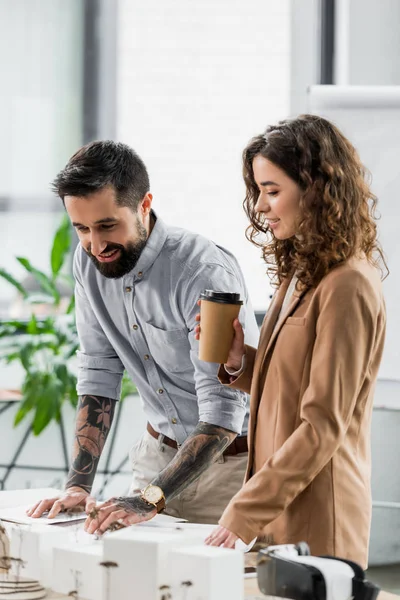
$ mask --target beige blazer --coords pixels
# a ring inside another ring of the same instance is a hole
[[[305,540],[310,546],[313,555],[329,554],[358,561],[365,569],[367,563],[371,513],[370,470],[370,432],[374,387],[383,350],[386,316],[379,272],[364,259],[353,259],[328,273],[317,287],[303,292],[295,291],[289,306],[274,329],[289,282],[282,283],[273,300],[263,323],[258,350],[246,346],[247,361],[244,373],[230,385],[251,394],[249,433],[249,461],[245,484],[226,508],[220,523],[248,543],[256,536],[265,535],[272,544],[295,543]],[[229,376],[221,366],[219,376],[222,383],[229,384]]]

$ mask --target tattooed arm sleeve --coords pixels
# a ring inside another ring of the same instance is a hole
[[[223,452],[236,437],[237,434],[221,427],[209,424],[201,421],[182,445],[172,461],[167,466],[155,479],[152,483],[159,486],[163,491],[167,500],[171,500],[179,494],[205,472],[209,467],[213,463],[221,456]]]
[[[151,483],[160,487],[163,491],[167,502],[171,500],[178,495],[206,471],[208,467],[218,459],[229,444],[236,438],[237,434],[221,427],[208,424],[204,422],[200,422],[190,436],[186,439],[173,459],[167,466]],[[143,515],[155,509],[142,500],[140,495],[116,498],[118,506],[129,512]]]
[[[100,396],[84,395],[79,397],[79,402],[77,414],[75,436],[73,446],[72,464],[69,473],[66,488],[78,487],[87,492],[90,493],[95,476],[99,460],[111,426],[115,410],[116,400]]]

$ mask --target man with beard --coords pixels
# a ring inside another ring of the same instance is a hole
[[[80,344],[78,386],[79,401],[72,463],[65,491],[61,497],[43,500],[29,510],[29,516],[38,517],[48,510],[50,519],[66,508],[82,506],[89,515],[84,527],[89,533],[103,532],[116,521],[125,525],[149,519],[166,507],[166,513],[196,522],[215,523],[231,498],[241,487],[247,462],[247,438],[240,431],[247,428],[247,396],[222,386],[217,379],[218,365],[200,361],[194,333],[198,297],[206,288],[239,293],[244,301],[240,317],[250,344],[257,345],[258,331],[241,271],[235,258],[227,251],[201,236],[165,224],[153,211],[147,170],[139,156],[126,145],[109,141],[90,143],[78,151],[54,180],[54,189],[62,200],[80,241],[74,259],[76,318]],[[132,450],[133,480],[129,497],[114,498],[93,510],[96,501],[90,495],[98,463],[111,426],[124,368],[138,387],[148,421],[146,433]]]

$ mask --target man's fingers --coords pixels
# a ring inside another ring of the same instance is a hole
[[[41,502],[42,501],[38,501],[38,502],[28,509],[27,509],[26,513],[28,516],[32,516],[32,515],[39,506]]]
[[[85,523],[84,530],[91,534],[96,532],[104,521],[107,519],[110,514],[114,512],[119,510],[116,504],[114,503],[111,504],[110,501],[106,504],[110,504],[108,506],[96,507],[95,512],[96,513],[93,517],[89,516]]]
[[[34,518],[37,518],[41,517],[43,513],[50,510],[55,502],[57,501],[57,498],[52,498],[54,499],[49,499],[41,501],[36,507],[35,509],[30,516]]]
[[[61,512],[78,504],[76,498],[66,496],[55,501],[49,513],[48,518],[51,519],[57,516]]]
[[[86,499],[85,506],[85,511],[88,515],[96,506],[96,500],[94,497],[90,496]]]
[[[84,531],[88,533],[93,533],[97,530],[99,523],[97,512],[96,511],[96,515],[91,516],[90,514],[85,521],[84,526]]]
[[[127,518],[127,514],[125,510],[121,509],[119,510],[115,510],[106,518],[105,519],[100,525],[97,530],[98,534],[103,534],[113,523],[121,519],[123,521],[126,516]]]

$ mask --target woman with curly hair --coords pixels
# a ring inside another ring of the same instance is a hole
[[[376,199],[365,179],[365,170],[354,147],[333,124],[318,116],[304,115],[268,128],[265,133],[252,139],[243,154],[243,172],[247,191],[244,206],[251,223],[247,233],[250,240],[261,248],[268,272],[277,289],[263,323],[258,350],[245,345],[239,320],[234,321],[235,336],[226,365],[221,365],[219,376],[223,383],[251,394],[249,437],[249,461],[245,484],[231,501],[207,543],[231,548],[239,537],[246,543],[259,536],[274,544],[307,542],[313,554],[337,555],[367,565],[371,512],[370,471],[370,431],[374,388],[383,350],[386,321],[380,267],[386,265],[377,237],[375,218]]]

